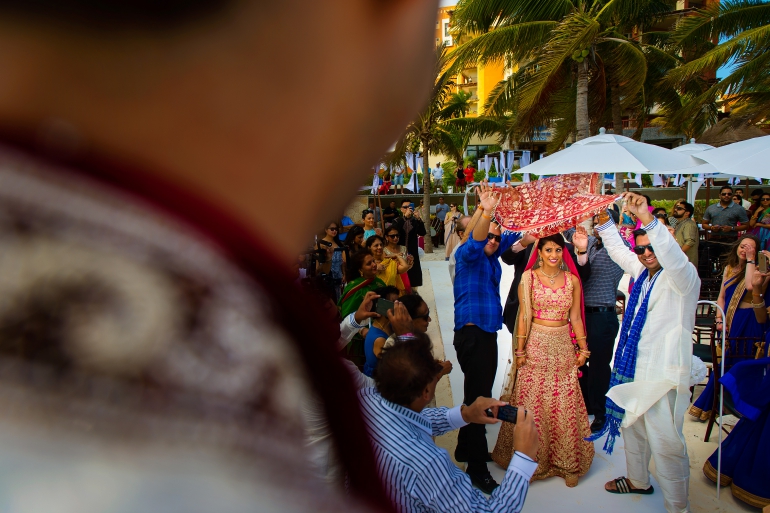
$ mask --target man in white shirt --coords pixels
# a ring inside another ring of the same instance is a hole
[[[436,188],[436,192],[443,192],[442,186],[443,178],[444,173],[440,163],[437,163],[436,167],[432,171],[433,178],[434,180],[434,184]]]
[[[650,457],[654,458],[666,509],[669,513],[688,512],[689,460],[682,430],[685,412],[689,405],[689,381],[692,351],[692,335],[700,281],[696,270],[663,224],[653,217],[643,196],[625,192],[627,209],[641,220],[644,229],[635,231],[635,255],[623,243],[615,225],[604,211],[599,217],[600,225],[597,229],[612,260],[638,281],[639,287],[637,308],[626,312],[631,328],[629,338],[634,336],[634,318],[647,314],[637,340],[634,377],[612,387],[608,393],[608,425],[611,402],[625,411],[620,426],[625,446],[628,476],[607,483],[604,488],[611,493],[653,494],[649,476]],[[620,362],[628,357],[617,350],[613,367],[613,381]],[[627,325],[624,318],[621,342]]]

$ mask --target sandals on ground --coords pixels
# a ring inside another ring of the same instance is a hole
[[[637,494],[648,495],[653,493],[655,491],[651,485],[648,489],[638,489],[632,488],[630,483],[626,477],[619,477],[613,481],[615,484],[616,489],[612,490],[604,489],[610,493],[619,494]]]

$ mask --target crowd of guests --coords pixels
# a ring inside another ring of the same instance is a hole
[[[494,190],[484,183],[479,190],[479,215],[465,216],[441,198],[436,208],[454,287],[454,344],[464,381],[463,404],[469,412],[512,403],[537,421],[525,441],[522,427],[504,421],[492,452],[487,445],[484,426],[498,419],[453,410],[428,408],[438,378],[451,371],[451,363],[433,360],[427,330],[431,321],[429,307],[415,291],[422,283],[416,239],[426,233],[425,225],[411,201],[393,202],[381,213],[372,205],[362,215],[361,223],[348,226],[344,243],[339,238],[340,223],[329,223],[316,247],[328,255],[317,271],[332,278],[334,293],[328,293],[343,319],[363,316],[360,309],[373,298],[392,302],[404,315],[401,325],[390,315],[365,314],[367,320],[346,340],[363,344],[363,358],[355,371],[361,374],[363,407],[377,444],[383,443],[378,462],[382,470],[397,465],[399,476],[389,474],[391,498],[406,512],[419,503],[439,512],[447,500],[490,508],[507,502],[506,510],[517,511],[527,482],[557,476],[573,488],[588,471],[594,456],[594,440],[607,435],[605,449],[611,452],[616,438],[624,435],[628,474],[605,484],[606,492],[622,494],[652,494],[645,453],[654,457],[667,511],[688,511],[689,462],[681,435],[685,411],[706,420],[715,401],[713,375],[694,405],[689,405],[690,340],[700,285],[698,266],[703,242],[692,204],[679,199],[670,211],[652,206],[649,197],[627,194],[625,202],[566,232],[539,239],[502,230],[489,215],[496,201]],[[765,296],[770,274],[756,271],[756,258],[765,246],[762,229],[770,233],[770,193],[758,192],[746,211],[729,186],[722,189],[719,203],[707,208],[702,225],[720,251],[729,242],[718,304],[728,313],[715,322],[746,344],[753,344],[756,358],[767,354]],[[465,464],[466,480],[447,497],[430,496],[429,490],[444,479],[457,481],[458,468],[424,435],[436,435],[459,428],[455,460]],[[438,474],[426,473],[426,469],[396,463],[410,449],[386,427],[409,421],[411,412],[422,413],[413,436]],[[497,334],[504,323],[512,334],[514,361],[498,402],[490,398],[497,367]],[[630,298],[621,327],[616,304],[619,284],[625,272],[631,275]],[[502,307],[500,292],[501,263],[515,267],[515,278]],[[489,474],[489,461],[509,470],[501,486]],[[729,441],[745,448],[745,428]],[[744,346],[728,344],[728,352],[751,353]],[[745,476],[736,475],[734,483],[754,489]],[[626,352],[612,354],[618,334]],[[704,470],[709,477],[716,475],[711,457]]]

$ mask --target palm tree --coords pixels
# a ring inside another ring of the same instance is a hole
[[[427,104],[407,127],[405,131],[399,139],[392,154],[395,160],[401,159],[406,151],[418,147],[422,150],[423,164],[423,203],[424,209],[421,217],[425,220],[430,220],[430,169],[428,163],[428,156],[431,151],[435,153],[441,151],[443,145],[448,144],[452,136],[450,132],[450,125],[443,125],[450,119],[462,111],[460,98],[453,94],[456,85],[454,79],[455,75],[448,66],[447,51],[442,45],[437,51],[435,80],[431,96]],[[425,253],[433,253],[433,246],[431,237],[427,236],[425,240]]]
[[[452,54],[459,64],[474,63],[503,62],[518,69],[493,90],[484,108],[486,113],[496,116],[516,114],[512,134],[519,138],[539,126],[554,126],[554,135],[548,151],[558,148],[571,133],[576,132],[578,140],[588,137],[605,112],[608,78],[612,89],[612,97],[620,102],[632,102],[643,86],[647,65],[644,51],[636,41],[625,36],[632,27],[643,27],[672,9],[672,1],[661,0],[512,0],[505,2],[494,0],[460,0],[454,14],[453,23],[460,39],[473,36]]]
[[[770,4],[762,0],[727,0],[698,11],[682,20],[671,38],[682,55],[700,54],[667,74],[667,84],[684,90],[725,65],[731,68],[729,74],[719,81],[715,81],[693,96],[685,107],[673,117],[673,122],[680,122],[698,113],[702,105],[713,105],[720,96],[737,106],[730,118],[730,125],[765,122],[770,114],[770,39]]]

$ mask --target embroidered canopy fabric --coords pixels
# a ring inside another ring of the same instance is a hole
[[[595,194],[596,188],[599,181],[599,174],[567,174],[542,179],[513,188],[503,189],[501,199],[495,210],[495,217],[502,226],[509,230],[531,233],[535,237],[540,238],[558,233],[569,228],[601,211],[614,202],[617,197]]]

